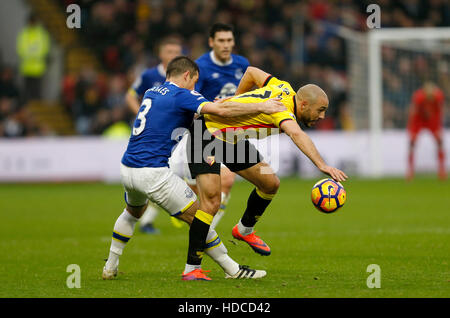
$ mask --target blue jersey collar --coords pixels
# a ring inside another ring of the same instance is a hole
[[[224,62],[219,61],[215,56],[213,51],[210,51],[210,57],[213,63],[220,66],[225,66],[229,65],[233,63],[233,59],[231,55],[229,60],[228,61],[223,63]]]
[[[171,84],[179,88],[180,87],[176,84],[170,81],[166,81],[166,83]]]

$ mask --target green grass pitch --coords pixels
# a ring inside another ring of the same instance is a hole
[[[350,179],[344,185],[349,196],[346,205],[335,214],[326,215],[316,210],[310,202],[310,190],[316,180],[283,179],[278,194],[256,227],[257,232],[271,247],[273,254],[266,258],[255,254],[245,243],[232,240],[231,229],[241,216],[252,186],[246,182],[236,182],[227,211],[217,229],[231,256],[240,263],[268,271],[267,276],[260,280],[225,280],[222,270],[206,256],[202,267],[210,271],[211,282],[181,282],[181,274],[186,260],[188,227],[175,228],[165,212],[159,213],[156,224],[162,233],[153,236],[140,233],[137,229],[125,250],[120,263],[118,279],[111,281],[102,281],[101,271],[108,253],[113,225],[124,207],[122,186],[96,183],[56,184],[0,184],[1,238],[0,274],[1,282],[0,297],[166,297],[170,298],[199,297],[242,298],[367,297],[450,297],[450,182],[438,182],[434,177],[421,177],[408,184],[402,179],[386,179],[378,180]],[[67,288],[66,281],[70,273],[66,272],[68,264],[79,264],[81,271],[81,288]],[[371,264],[379,264],[381,271],[381,288],[368,289],[366,282],[369,275],[366,268]]]

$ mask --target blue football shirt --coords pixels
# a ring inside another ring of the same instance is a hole
[[[205,98],[212,101],[216,98],[222,98],[232,96],[234,95],[236,90],[243,75],[249,65],[249,61],[246,58],[239,55],[231,54],[231,60],[223,64],[214,57],[213,50],[208,53],[205,53],[196,60],[200,70],[199,79],[195,87],[196,91],[200,92]]]
[[[165,82],[163,85],[154,87],[149,89],[145,92],[139,112],[134,122],[132,133],[126,150],[122,158],[122,162],[125,166],[137,168],[144,167],[163,167],[168,166],[168,160],[177,141],[192,123],[195,113],[199,114],[203,105],[209,102],[200,93],[179,87],[175,84],[171,82]]]
[[[151,88],[155,86],[159,86],[166,82],[166,75],[162,64],[157,65],[157,66],[147,69],[141,73],[139,77],[135,80],[130,89],[134,91],[139,96],[143,96],[146,90]]]

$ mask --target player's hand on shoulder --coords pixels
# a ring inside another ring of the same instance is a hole
[[[228,97],[220,98],[216,97],[213,102],[216,103],[221,103],[225,101],[234,97],[235,96],[230,96]]]
[[[260,112],[261,112],[265,114],[271,114],[279,112],[285,111],[286,109],[285,105],[281,102],[279,98],[272,98],[260,103]]]
[[[348,177],[344,172],[339,169],[329,166],[328,167],[327,165],[320,169],[323,173],[324,173],[328,175],[333,179],[336,181],[340,182],[345,181]]]

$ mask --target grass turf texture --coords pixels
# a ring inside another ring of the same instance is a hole
[[[206,256],[202,267],[210,271],[211,282],[181,282],[181,274],[186,260],[188,227],[174,228],[165,212],[161,212],[155,222],[162,234],[148,235],[140,233],[137,228],[121,259],[118,278],[113,281],[102,281],[101,271],[108,253],[114,221],[124,208],[121,185],[89,184],[0,184],[0,200],[2,220],[0,226],[2,254],[0,258],[1,282],[0,297],[220,297],[229,298],[252,297],[296,298],[311,297],[450,297],[450,282],[449,263],[450,247],[449,182],[440,182],[432,178],[418,178],[410,184],[401,179],[366,180],[352,179],[344,184],[348,197],[346,205],[335,214],[327,215],[316,210],[310,201],[310,189],[317,180],[283,179],[278,194],[257,226],[257,233],[272,247],[272,256],[266,257],[258,256],[244,243],[232,239],[231,229],[241,215],[252,186],[246,182],[236,182],[227,211],[217,229],[231,256],[242,264],[267,271],[268,275],[261,280],[225,280],[222,270]],[[381,269],[381,289],[369,289],[365,283],[369,275],[366,271],[368,264],[378,264]],[[81,269],[81,288],[68,288],[65,281],[71,273],[65,272],[68,264],[78,264]]]

